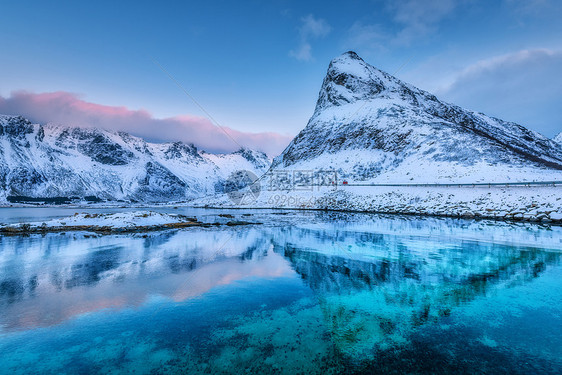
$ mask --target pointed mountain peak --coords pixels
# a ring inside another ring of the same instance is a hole
[[[352,51],[348,51],[339,56],[335,58],[331,61],[328,69],[328,73],[335,72],[357,76],[357,77],[368,76],[369,68],[373,68],[368,64],[360,57],[356,53]]]
[[[364,60],[355,52],[350,50],[344,53],[337,58],[336,59],[340,58],[341,59],[349,59],[363,61],[364,63]]]
[[[327,73],[320,91],[316,109],[317,112],[331,106],[339,106],[355,102],[359,100],[368,100],[383,95],[389,95],[392,93],[402,93],[409,90],[418,90],[402,82],[389,74],[382,71],[372,66],[367,63],[353,51],[349,51],[331,60]]]

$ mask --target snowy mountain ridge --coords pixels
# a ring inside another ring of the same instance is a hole
[[[337,170],[339,178],[357,182],[387,183],[494,182],[505,181],[562,180],[562,145],[520,125],[466,110],[460,107],[440,101],[433,95],[406,83],[366,63],[356,53],[349,51],[331,61],[320,91],[315,111],[307,125],[294,139],[279,157],[274,159],[272,170],[286,169],[301,170]]]
[[[151,202],[162,202],[174,200],[185,200],[221,192],[225,181],[234,170],[245,169],[259,175],[266,171],[270,164],[269,158],[261,152],[244,149],[228,154],[212,154],[199,150],[193,145],[180,142],[159,144],[151,143],[123,132],[113,132],[92,128],[69,127],[50,124],[43,125],[35,124],[20,116],[0,115],[0,201],[6,201],[9,196],[42,197],[95,197],[100,199]]]
[[[320,91],[315,111],[307,125],[293,140],[281,155],[275,159],[271,168],[263,177],[261,194],[250,203],[253,208],[288,208],[370,212],[394,214],[425,215],[550,223],[562,223],[562,184],[553,182],[562,182],[562,145],[522,126],[463,109],[457,106],[439,101],[436,97],[401,81],[369,65],[351,51],[331,61]],[[244,206],[224,195],[196,200],[192,204],[198,207],[237,207]],[[543,182],[532,186],[507,182]]]

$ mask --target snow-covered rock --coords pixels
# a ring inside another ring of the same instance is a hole
[[[191,203],[194,207],[240,207],[329,210],[370,212],[396,214],[423,215],[470,218],[481,218],[562,224],[562,189],[561,185],[523,187],[523,186],[493,186],[481,186],[472,187],[468,186],[432,186],[428,187],[418,186],[356,186],[314,187],[313,191],[293,190],[263,190],[256,200],[245,205],[234,202],[225,194],[218,196],[199,199]]]
[[[562,133],[561,131],[558,135],[553,138],[554,141],[562,145]]]
[[[258,175],[266,171],[271,163],[264,153],[245,149],[229,154],[212,154],[199,150],[193,145],[179,142],[162,144],[150,143],[123,132],[109,132],[104,130],[67,127],[50,124],[43,125],[35,124],[20,116],[0,115],[0,202],[5,202],[8,196],[43,197],[86,197],[115,200],[120,199],[147,202],[161,202],[173,200],[185,200],[221,192],[225,181],[231,173],[241,169],[248,170]]]
[[[0,226],[0,230],[8,228],[19,228],[26,224],[26,228],[42,228],[47,230],[51,228],[70,227],[81,227],[85,226],[115,228],[126,228],[143,227],[160,226],[168,224],[183,223],[197,223],[196,219],[181,215],[164,213],[149,211],[133,211],[131,212],[123,212],[107,214],[101,213],[77,213],[71,216],[54,219],[43,222],[35,222],[11,224]]]
[[[199,221],[195,218],[179,214],[172,214],[150,211],[130,211],[132,212],[104,213],[76,213],[71,216],[48,220],[44,222],[29,222],[6,224],[0,224],[0,234],[11,235],[56,232],[79,231],[86,231],[101,232],[107,234],[113,233],[136,232],[141,232],[168,229],[175,229],[201,226],[206,227],[220,225],[235,226],[257,224],[261,223],[233,220],[226,222],[217,221],[212,223]]]
[[[294,139],[281,155],[274,159],[272,169],[311,170],[336,170],[339,178],[354,182],[396,183],[400,182],[429,183],[452,182],[494,182],[548,180],[562,180],[562,145],[520,125],[466,110],[457,106],[440,101],[433,95],[410,85],[368,64],[353,52],[348,52],[332,60],[320,91],[315,111],[308,124]]]

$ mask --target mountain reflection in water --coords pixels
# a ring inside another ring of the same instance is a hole
[[[265,225],[222,229],[205,228],[122,236],[91,236],[79,233],[0,238],[0,334],[4,336],[63,324],[87,313],[140,309],[156,297],[180,304],[209,296],[219,287],[233,286],[243,292],[243,283],[248,280],[301,280],[302,288],[307,288],[320,312],[315,321],[324,329],[335,353],[352,362],[379,358],[387,350],[407,345],[415,333],[434,327],[445,319],[469,312],[472,301],[494,297],[497,293],[531,283],[550,268],[559,268],[561,257],[560,228],[444,219],[423,219],[365,215],[319,213],[309,220],[294,222],[270,222]]]

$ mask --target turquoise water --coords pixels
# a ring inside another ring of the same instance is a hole
[[[263,226],[203,228],[121,236],[93,236],[87,232],[0,238],[0,373],[264,373],[269,374],[318,373],[562,373],[562,228],[527,224],[353,214],[234,211],[236,217],[262,222]],[[3,222],[15,221],[14,217],[39,218],[44,211],[4,211]],[[218,212],[200,210],[189,214],[212,217]]]

